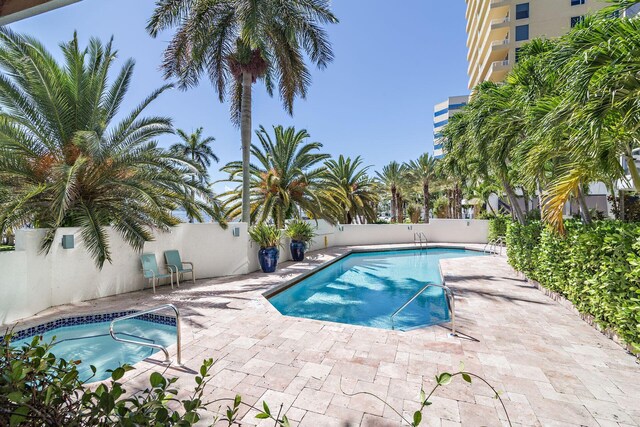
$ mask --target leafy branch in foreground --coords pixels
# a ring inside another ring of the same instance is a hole
[[[7,334],[0,343],[0,426],[38,426],[61,425],[83,426],[102,425],[135,426],[139,425],[188,426],[205,423],[203,415],[209,412],[208,408],[217,406],[209,425],[237,425],[241,407],[257,411],[256,419],[273,421],[274,427],[292,427],[282,404],[274,414],[266,401],[259,407],[243,402],[241,396],[205,401],[206,389],[213,378],[210,372],[214,364],[213,359],[205,359],[194,379],[196,385],[192,393],[179,400],[176,386],[177,378],[166,378],[165,373],[154,372],[149,376],[148,385],[143,391],[132,394],[125,389],[121,380],[132,367],[125,365],[112,370],[110,380],[88,386],[93,377],[85,381],[80,380],[77,367],[81,361],[59,359],[52,352],[55,348],[52,343],[41,343],[39,337],[34,337],[31,342],[18,347],[11,343],[11,335]],[[437,384],[427,396],[423,390],[420,397],[420,409],[413,414],[413,421],[407,420],[395,409],[374,394],[362,392],[345,395],[367,394],[385,403],[407,423],[413,426],[421,425],[423,410],[432,403],[429,399],[439,387],[449,384],[456,375],[470,383],[473,376],[489,386],[506,411],[498,393],[486,380],[472,373],[461,371],[453,374],[443,373],[436,377]],[[94,376],[97,368],[90,366]]]
[[[505,413],[508,425],[512,425],[508,412],[499,392],[487,381],[483,378],[475,374],[463,370],[464,366],[461,363],[460,371],[453,373],[444,372],[435,376],[436,384],[427,396],[425,389],[421,389],[420,396],[420,408],[413,413],[413,419],[409,420],[400,412],[383,399],[373,393],[367,392],[360,392],[348,393],[341,389],[342,393],[350,397],[358,395],[368,395],[382,402],[401,418],[403,422],[411,426],[416,427],[420,425],[423,419],[423,413],[426,408],[434,403],[429,400],[438,389],[451,383],[454,377],[461,376],[464,381],[470,384],[472,383],[472,378],[476,378],[488,386],[494,394],[494,398],[498,399]]]

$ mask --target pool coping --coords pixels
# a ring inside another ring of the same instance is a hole
[[[362,248],[356,247],[347,249],[346,252],[308,271],[297,276],[292,279],[271,288],[261,294],[267,301],[271,298],[296,285],[316,273],[353,254],[360,253],[398,251],[403,251],[421,249],[460,249],[486,253],[486,251],[482,250],[462,244],[458,245],[444,245],[435,243],[433,244],[427,244],[426,248],[416,248],[416,246],[401,246],[390,248]],[[445,280],[439,260],[438,267],[441,278],[442,284],[446,285]]]
[[[2,335],[11,335],[11,340],[16,341],[34,337],[60,328],[110,322],[120,317],[140,312],[142,310],[125,310],[123,311],[107,311],[100,313],[95,313],[71,316],[59,316],[47,321],[45,320],[21,325],[17,323],[10,327],[6,324]],[[135,319],[147,322],[172,326],[176,326],[176,317],[169,315],[161,315],[150,313],[142,314]]]

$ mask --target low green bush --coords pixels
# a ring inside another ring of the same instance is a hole
[[[582,313],[591,315],[600,326],[612,329],[638,352],[640,352],[640,224],[615,221],[597,221],[591,225],[585,225],[578,221],[566,221],[566,235],[562,237],[536,220],[526,225],[510,222],[507,231],[507,257],[513,268],[524,273],[530,278],[537,281],[546,288],[564,295]]]

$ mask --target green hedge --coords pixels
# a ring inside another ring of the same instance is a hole
[[[507,225],[510,220],[509,216],[501,215],[495,215],[489,217],[489,222],[488,237],[490,241],[499,237],[505,237],[507,229]]]
[[[571,301],[581,313],[590,314],[601,326],[611,328],[638,352],[640,352],[640,224],[614,221],[599,221],[589,227],[577,221],[567,221],[566,226],[566,236],[561,236],[544,226],[537,220],[526,225],[510,222],[507,229],[507,257],[513,268],[524,273],[530,278],[537,281],[546,288],[561,294]]]

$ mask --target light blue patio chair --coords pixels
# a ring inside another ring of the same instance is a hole
[[[165,262],[166,260],[167,269],[176,275],[177,281],[177,285],[180,286],[180,280],[185,273],[190,273],[193,283],[195,283],[195,271],[194,266],[192,262],[182,261],[180,254],[178,250],[170,250],[164,252]],[[186,264],[191,268],[184,268]]]
[[[168,274],[160,273],[157,263],[155,254],[142,254],[140,258],[141,259],[143,274],[144,278],[148,279],[151,284],[152,284],[154,293],[156,292],[156,286],[159,282],[159,279],[170,278],[171,286],[173,290],[173,273],[170,269]]]

